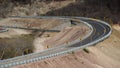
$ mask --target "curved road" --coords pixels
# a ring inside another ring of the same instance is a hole
[[[71,20],[71,18],[74,18],[80,21],[83,21],[87,23],[92,26],[93,30],[93,31],[90,36],[85,39],[81,41],[79,41],[75,43],[71,43],[71,44],[60,47],[52,48],[39,53],[34,53],[23,56],[21,56],[9,59],[4,60],[0,62],[0,68],[7,68],[18,65],[25,64],[30,63],[28,62],[33,62],[41,60],[52,57],[65,54],[72,51],[79,50],[80,48],[84,48],[88,46],[92,45],[104,40],[105,39],[109,37],[112,31],[111,26],[105,22],[100,20],[96,20],[91,18],[77,17],[43,17],[39,16],[37,17],[17,17],[20,18],[51,18],[66,19]],[[75,23],[77,22],[73,22],[71,23]]]

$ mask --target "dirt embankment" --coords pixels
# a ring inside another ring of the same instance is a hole
[[[33,53],[34,48],[37,48],[38,45],[40,49],[38,49],[39,51],[43,50],[43,48],[41,48],[45,46],[41,46],[39,43],[43,40],[45,40],[42,38],[51,37],[52,37],[58,33],[59,32],[46,32],[42,31],[42,32],[38,30],[27,30],[21,29],[9,28],[5,28],[9,30],[6,32],[0,33],[0,58],[1,60],[11,58],[18,56],[20,56],[24,54]],[[2,19],[0,22],[0,26],[12,26],[26,28],[33,28],[49,30],[50,29],[57,29],[56,27],[64,23],[64,21],[63,20],[51,19],[31,19],[33,18],[28,19],[12,18],[5,18],[7,19]],[[65,25],[63,28],[59,28],[59,30],[64,28],[65,27],[69,25]],[[40,41],[38,38],[38,37],[42,39]]]
[[[120,35],[119,37],[120,32],[114,29],[113,28],[113,32],[111,36],[107,39],[102,42],[98,43],[96,46],[92,46],[85,48],[87,49],[76,51],[78,52],[72,52],[74,53],[63,55],[65,56],[60,56],[47,59],[44,59],[46,60],[31,63],[18,66],[12,68],[82,68],[80,67],[85,68],[119,68],[120,66],[120,44],[119,46],[120,42]]]
[[[67,26],[68,27],[64,29],[60,32],[54,36],[52,37],[48,37],[44,38],[46,37],[40,38],[41,37],[36,38],[34,42],[35,42],[35,51],[33,52],[41,52],[39,51],[43,50],[54,47],[65,45],[67,45],[67,44],[76,40],[82,40],[90,31],[91,30],[87,27],[89,26],[87,26],[83,24],[84,25],[78,26],[69,27]]]
[[[83,25],[81,26],[67,27],[67,28],[63,30],[55,36],[49,39],[44,41],[43,44],[44,45],[51,47],[54,47],[59,46],[63,44],[67,44],[78,39],[81,40],[82,40],[82,38],[90,32],[89,28],[87,26]]]
[[[28,19],[20,18],[8,18],[0,20],[0,26],[14,26],[12,27],[16,26],[15,27],[30,28],[43,29],[48,30],[49,29],[53,29],[55,27],[60,25],[64,23],[64,21],[63,20],[53,19],[41,19],[27,18]],[[4,38],[5,37],[11,37],[16,35],[29,34],[33,34],[40,35],[40,32],[39,31],[31,30],[18,29],[14,29],[13,27],[13,29],[9,28],[6,29],[10,30],[8,32],[0,33],[0,37]],[[51,33],[52,36],[52,32],[48,32],[50,34]],[[54,31],[53,34],[55,33]],[[42,32],[41,35],[42,37]]]
[[[81,24],[80,26],[76,26],[72,25],[71,24],[68,20],[66,21],[67,20],[55,19],[43,19],[27,18],[5,18],[7,19],[2,19],[0,22],[0,26],[12,26],[24,28],[32,28],[48,30],[52,29],[55,30],[60,30],[61,32],[57,33],[59,32],[44,32],[44,31],[42,32],[38,30],[29,30],[21,29],[11,28],[7,28],[8,30],[8,32],[0,33],[0,38],[1,38],[0,42],[5,41],[1,44],[7,45],[6,44],[5,42],[8,42],[6,43],[10,45],[6,48],[10,48],[13,43],[14,45],[14,41],[12,41],[12,39],[17,37],[17,40],[20,41],[22,40],[18,38],[25,35],[26,37],[28,34],[27,40],[25,41],[29,42],[29,39],[31,44],[30,46],[33,46],[32,51],[37,52],[43,51],[44,50],[48,48],[55,47],[61,45],[66,44],[73,41],[77,39],[81,39],[88,33],[89,33],[90,30],[89,29],[85,24]],[[5,49],[7,50],[4,49],[4,46],[1,45],[1,50],[0,57],[3,53],[4,55],[6,54],[6,57],[8,53],[9,55],[9,53],[6,52],[10,50]],[[22,52],[26,52],[29,47],[26,47],[27,43],[25,43],[24,49],[21,46],[20,51],[21,50],[26,50]],[[8,38],[10,40],[11,40],[9,43],[7,39],[3,40],[5,39],[3,38]],[[21,45],[16,46],[16,47],[13,48],[15,49],[19,48],[20,47],[17,47]],[[2,59],[4,59],[4,56],[2,56]],[[11,58],[13,57],[14,53],[13,54]],[[24,45],[24,41],[23,43],[22,45]],[[6,51],[5,54],[4,53],[5,50]],[[11,50],[10,55],[12,52]],[[9,56],[7,57],[8,58],[9,58]],[[32,37],[32,41],[31,39]],[[17,56],[16,54],[15,56]]]

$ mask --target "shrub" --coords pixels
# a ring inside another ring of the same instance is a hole
[[[87,53],[89,53],[89,50],[85,48],[82,50]]]

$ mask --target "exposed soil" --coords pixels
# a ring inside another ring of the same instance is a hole
[[[83,25],[79,26],[67,27],[60,32],[55,35],[56,36],[50,37],[49,36],[45,38],[46,37],[41,38],[37,37],[39,38],[36,38],[34,42],[36,43],[34,44],[36,49],[35,48],[35,52],[39,52],[46,49],[54,47],[61,46],[64,44],[67,44],[73,41],[78,40],[82,40],[84,37],[85,36],[90,32],[90,30],[86,25]]]
[[[89,28],[84,25],[79,26],[67,27],[67,28],[63,30],[59,33],[53,37],[52,37],[49,39],[44,41],[43,44],[44,45],[47,47],[51,47],[49,48],[59,46],[65,44],[67,44],[78,39],[81,40],[82,40],[82,38],[88,34],[90,32]]]
[[[18,66],[12,68],[119,68],[120,66],[120,36],[119,38],[120,32],[120,28],[118,24],[117,25],[113,25],[113,32],[111,36],[106,40],[100,43],[95,46],[88,47],[83,50],[80,50],[71,54],[67,54],[63,56],[53,57],[54,58],[44,59],[46,60],[31,63]],[[120,21],[119,19],[120,15],[119,10],[117,13],[113,13],[113,9],[109,9],[108,5],[109,6],[111,5],[107,4],[108,6],[102,5],[103,3],[96,4],[98,3],[85,4],[82,2],[74,2],[75,0],[73,1],[67,1],[57,2],[59,1],[51,2],[35,2],[30,4],[18,5],[13,7],[13,4],[8,4],[6,3],[4,7],[0,6],[1,9],[4,9],[2,10],[0,10],[0,17],[5,17],[13,15],[20,15],[24,16],[29,15],[42,15],[40,14],[47,15],[66,16],[77,16],[92,17],[104,20],[112,24],[113,23],[120,23],[117,21]],[[11,37],[15,35],[28,34],[32,33],[35,34],[35,38],[36,38],[32,44],[35,46],[36,46],[36,48],[35,52],[43,51],[44,47],[38,45],[43,45],[43,41],[52,39],[55,41],[58,39],[53,39],[57,33],[50,33],[44,32],[46,33],[40,32],[30,31],[15,29],[10,29],[10,31],[3,34],[0,34],[0,36],[4,38],[7,37],[11,38]],[[31,27],[33,28],[34,26],[38,28],[40,27],[37,25],[40,25],[37,21],[35,18],[34,21],[28,21],[28,19],[26,23],[22,23],[22,25],[17,25],[23,27],[23,26],[27,28]],[[52,27],[46,28],[46,24],[41,26],[44,28],[48,29]],[[13,23],[8,25],[16,25],[17,24]],[[26,20],[21,19],[23,20],[18,20],[22,22]],[[32,24],[35,20],[37,22],[34,24]],[[44,20],[38,22],[45,22]],[[6,25],[8,24],[4,24],[2,23],[2,25]],[[15,21],[18,22],[17,18]],[[51,46],[53,43],[50,42]],[[83,0],[78,0],[81,1],[85,1]],[[5,21],[10,22],[7,20],[5,20]],[[63,43],[65,42],[61,42],[60,44]],[[52,20],[51,20],[52,22],[54,21]],[[49,44],[44,44],[47,45]],[[92,0],[88,0],[90,1]],[[116,0],[112,0],[114,1]],[[112,1],[111,3],[113,3]],[[29,24],[28,22],[30,22]],[[70,29],[72,29],[71,27]],[[66,30],[65,32],[67,32]],[[51,38],[52,36],[53,38]],[[100,6],[101,5],[103,6]],[[41,37],[38,37],[39,36]]]
[[[34,52],[35,49],[38,48],[38,45],[40,49],[37,50],[42,51],[44,47],[45,46],[40,45],[39,41],[40,43],[43,39],[44,38],[51,37],[55,36],[58,32],[43,32],[42,30],[42,32],[38,30],[29,30],[19,29],[11,28],[7,28],[8,30],[8,32],[6,32],[0,33],[0,58],[1,60],[9,58],[11,58],[22,55]],[[64,23],[66,21],[54,19],[34,19],[30,18],[26,19],[10,18],[5,18],[7,19],[3,19],[0,21],[0,25],[3,26],[13,26],[25,28],[30,28],[45,29],[43,30],[50,29],[57,29],[57,27]],[[63,24],[65,25],[61,27],[63,28],[58,28],[59,31],[60,30],[64,29],[64,28],[69,25],[67,25]],[[41,38],[41,40],[38,40],[38,38]],[[19,54],[18,52],[19,50]]]
[[[28,19],[20,18],[22,19],[18,18],[8,18],[0,20],[0,26],[13,26],[25,28],[31,28],[42,29],[46,30],[48,29],[52,29],[56,30],[54,29],[61,30],[65,28],[65,27],[71,25],[66,23],[66,24],[63,23],[65,22],[66,21],[55,19],[41,19],[27,18]],[[30,33],[35,34],[39,36],[41,36],[39,35],[43,33],[44,34],[50,34],[50,36],[54,36],[51,34],[56,34],[56,32],[43,32],[45,33],[41,32],[40,32],[36,30],[30,30],[18,29],[14,29],[8,28],[9,31],[4,33],[0,33],[0,37],[10,37],[15,35],[28,34],[32,34]],[[61,24],[61,27],[60,29],[59,27]],[[62,23],[63,24],[65,24],[63,26]]]
[[[10,50],[4,50],[4,46],[6,44],[9,45],[6,47],[10,48],[9,47],[11,48],[11,45],[14,45],[14,52],[13,54],[11,54],[13,58],[14,57],[19,55],[14,54],[15,52],[16,54],[16,51],[15,50],[19,48],[17,47],[20,47],[19,49],[24,51],[20,51],[24,53],[19,54],[21,55],[25,53],[26,55],[26,52],[29,53],[28,50],[29,49],[33,46],[32,50],[30,51],[35,52],[39,52],[45,50],[45,49],[58,46],[69,43],[70,42],[74,41],[78,39],[80,39],[80,40],[89,33],[90,30],[89,29],[85,24],[79,23],[82,25],[76,26],[71,25],[69,21],[65,20],[55,19],[41,19],[29,18],[23,19],[25,18],[5,18],[7,19],[2,19],[0,22],[0,26],[12,26],[26,28],[32,28],[48,30],[51,29],[56,30],[60,30],[61,32],[57,33],[59,32],[47,32],[36,30],[31,30],[19,29],[11,28],[7,28],[9,31],[8,32],[0,33],[0,36],[2,40],[1,42],[4,41],[4,42],[0,44],[4,44],[2,47],[1,45],[1,51],[0,55],[4,60],[4,56],[7,56],[7,54],[5,55],[4,52],[10,54],[9,51]],[[29,39],[31,44],[30,47],[30,48],[26,46],[28,46],[28,44],[27,44],[23,42],[23,44],[21,40],[22,39],[17,39],[22,36],[23,35],[24,35],[28,37],[29,38],[25,41],[29,43]],[[21,48],[20,45],[16,45],[15,47],[15,44],[19,44],[16,42],[18,41],[22,43],[23,46]],[[11,41],[9,42],[7,42],[7,39],[11,39]],[[16,39],[17,41],[12,41],[12,39]],[[4,38],[8,38],[6,39],[4,40]],[[10,56],[6,57],[9,58],[9,57]],[[32,41],[31,39],[32,37]],[[6,41],[7,43],[5,43]],[[10,52],[12,52],[11,50]],[[8,52],[5,52],[6,51]]]
[[[49,68],[47,67],[52,68],[82,68],[80,67],[85,68],[119,68],[120,66],[120,44],[119,46],[120,42],[120,38],[119,36],[120,32],[114,29],[113,28],[113,32],[111,36],[106,40],[100,43],[99,43],[95,46],[91,46],[86,48],[86,50],[89,52],[83,51],[85,50],[80,50],[74,53],[63,55],[65,56],[59,56],[47,59],[40,61],[27,64],[21,65],[14,67],[12,68]]]

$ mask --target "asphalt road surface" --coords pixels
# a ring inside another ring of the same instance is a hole
[[[61,46],[63,47],[57,47],[52,49],[46,50],[42,52],[30,54],[26,55],[13,58],[0,61],[0,68],[7,68],[18,65],[25,64],[32,62],[38,61],[48,58],[64,54],[68,52],[76,50],[81,48],[85,48],[86,47],[97,43],[104,40],[105,39],[110,36],[110,35],[112,31],[110,25],[105,23],[105,22],[99,20],[95,20],[90,18],[76,17],[77,20],[81,20],[86,22],[90,25],[92,26],[93,30],[92,34],[90,36],[83,40],[78,42],[71,45]],[[72,17],[66,17],[68,18],[64,17],[60,17],[60,18],[65,19],[69,19]],[[24,17],[22,18],[27,18],[28,17]],[[73,22],[71,23],[75,23],[77,22]],[[55,18],[57,17],[52,17]],[[23,17],[19,17],[21,18]],[[58,18],[59,20],[59,17]]]

